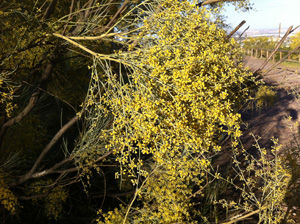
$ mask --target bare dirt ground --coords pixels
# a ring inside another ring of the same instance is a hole
[[[267,74],[262,70],[262,78],[266,85],[270,86],[276,92],[277,98],[274,104],[260,110],[248,110],[242,112],[242,119],[245,124],[242,128],[243,133],[241,141],[246,151],[256,158],[260,156],[256,146],[255,148],[256,141],[251,134],[260,139],[258,141],[260,147],[266,149],[269,153],[274,145],[271,139],[274,138],[278,139],[278,144],[282,145],[279,155],[281,157],[290,149],[295,146],[299,149],[297,158],[299,158],[300,150],[300,127],[298,121],[300,124],[300,96],[294,93],[298,91],[300,94],[300,69],[293,69],[285,67],[279,65],[278,67]],[[293,172],[292,177],[297,179],[289,187],[286,197],[284,209],[289,214],[288,218],[294,220],[294,223],[300,223],[300,182],[299,173],[297,170],[296,175]],[[215,157],[213,163],[214,165],[225,172],[232,163],[232,157],[230,139],[224,142],[222,153]],[[253,73],[263,64],[264,60],[247,57],[244,60],[245,66],[250,68]],[[257,223],[257,215],[253,215],[246,223],[252,224]],[[248,165],[241,159],[240,166],[245,168]],[[267,69],[274,63],[270,62],[264,69]],[[299,160],[295,168],[299,170],[300,164]],[[274,158],[272,152],[266,155]],[[228,194],[234,195],[233,191]],[[256,193],[261,193],[259,189]],[[290,120],[286,119],[290,116]]]
[[[244,130],[242,141],[245,145],[245,148],[250,148],[254,142],[253,137],[249,134],[251,133],[261,138],[259,141],[260,145],[267,148],[272,145],[271,137],[277,138],[279,142],[283,147],[283,148],[288,147],[295,143],[294,139],[299,137],[299,144],[300,142],[300,128],[297,122],[300,122],[300,101],[294,92],[300,92],[300,69],[293,69],[285,67],[279,65],[277,68],[266,74],[262,70],[262,75],[264,82],[268,85],[278,87],[273,90],[277,92],[277,100],[273,105],[260,111],[252,112],[252,114],[245,114],[242,116],[244,121],[248,124],[248,128]],[[265,60],[257,59],[250,57],[245,57],[245,65],[249,67],[253,72],[259,68],[264,61]],[[274,63],[270,61],[264,70],[270,67]],[[290,116],[290,120],[286,119]]]
[[[274,90],[277,94],[277,99],[273,105],[261,110],[251,111],[242,113],[242,119],[247,124],[243,129],[243,135],[241,140],[246,150],[252,155],[257,153],[257,148],[253,146],[256,142],[251,134],[252,132],[256,137],[260,137],[259,142],[260,147],[266,148],[268,151],[274,145],[271,140],[273,137],[278,139],[278,143],[282,146],[280,153],[283,154],[293,147],[299,148],[298,154],[300,151],[300,127],[298,123],[300,120],[300,95],[298,96],[294,93],[300,92],[300,69],[295,69],[279,66],[267,74],[262,70],[262,78],[267,85],[275,87]],[[300,187],[300,183],[297,183],[291,190],[286,199],[287,203],[285,209],[289,210],[290,217],[297,223],[300,223],[299,191]],[[263,64],[264,60],[247,57],[245,59],[245,66],[248,66],[253,73],[255,71]],[[271,62],[266,66],[265,70],[269,68],[274,62]],[[286,119],[290,116],[290,120]]]

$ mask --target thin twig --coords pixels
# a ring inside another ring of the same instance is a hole
[[[249,25],[239,36],[240,39],[244,33],[251,27]]]
[[[109,33],[103,34],[99,36],[81,37],[74,37],[68,36],[69,39],[76,40],[97,40],[102,39],[108,37],[116,36],[121,37],[121,35],[126,35],[141,29],[141,27],[140,27],[138,28],[137,28],[128,32],[116,33]]]
[[[66,24],[62,33],[64,35],[68,26],[68,25],[72,18],[72,16],[74,5],[74,0],[72,0],[70,8],[70,11]]]
[[[220,223],[223,224],[231,224],[235,223],[239,221],[243,221],[242,220],[246,219],[246,218],[258,213],[263,209],[265,209],[265,207],[260,208],[262,209],[258,209],[247,214],[231,221],[227,222]]]
[[[97,53],[91,50],[76,42],[67,37],[60,34],[54,33],[53,34],[53,35],[63,39],[69,42],[75,46],[83,50],[97,58],[105,60],[116,61],[114,62],[122,63],[122,64],[130,66],[129,64],[123,61],[118,60],[110,57],[106,55]]]
[[[125,0],[121,7],[119,9],[115,14],[107,25],[103,28],[102,29],[100,32],[104,32],[106,30],[110,28],[113,23],[122,12],[126,9],[127,5],[129,2],[129,0]]]
[[[76,112],[77,112],[75,108],[69,103],[65,100],[61,99],[55,95],[51,93],[46,90],[39,87],[36,88],[51,96],[65,103],[69,106]],[[34,87],[34,85],[30,83],[29,83],[26,81],[22,81],[23,83],[31,86]]]
[[[52,0],[50,3],[50,4],[47,9],[43,17],[43,19],[49,19],[51,15],[54,11],[57,3],[57,0]]]

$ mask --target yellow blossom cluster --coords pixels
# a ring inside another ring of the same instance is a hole
[[[6,209],[12,214],[16,214],[17,210],[18,203],[17,198],[11,191],[8,186],[5,182],[4,175],[3,176],[0,172],[0,202],[4,207]],[[1,173],[3,171],[1,170],[0,170]]]
[[[136,38],[136,45],[131,47],[132,51],[130,55],[119,53],[120,59],[132,65],[128,80],[122,79],[122,74],[114,75],[108,72],[107,88],[105,94],[101,98],[98,107],[103,113],[109,111],[114,117],[112,128],[102,133],[102,138],[109,142],[107,148],[114,151],[121,168],[117,178],[128,173],[137,189],[136,198],[142,202],[142,206],[138,210],[138,215],[129,217],[137,223],[150,223],[193,222],[193,204],[190,200],[195,196],[192,189],[201,189],[205,184],[205,178],[211,171],[211,156],[220,151],[219,140],[221,134],[226,133],[234,139],[242,135],[239,128],[240,116],[237,112],[239,102],[247,97],[248,90],[245,83],[253,79],[251,73],[244,69],[242,64],[239,50],[234,47],[234,40],[227,41],[225,33],[210,21],[209,12],[204,8],[197,9],[188,1],[179,1],[167,0],[161,2],[159,9],[148,18],[144,20],[142,30]],[[118,212],[112,212],[105,215],[107,221],[111,217],[122,213]],[[131,206],[129,206],[123,221],[128,220]]]
[[[7,77],[7,74],[3,73],[1,73],[0,76],[0,106],[5,108],[6,115],[9,117],[16,106],[12,104],[14,103],[12,101],[13,99],[13,87],[10,83]]]
[[[267,159],[267,150],[257,148],[262,156],[258,160],[242,149],[242,156],[247,163],[243,168],[240,164],[238,150],[233,150],[231,172],[226,177],[215,167],[212,158],[220,152],[221,136],[227,135],[231,137],[234,149],[241,134],[240,127],[240,103],[249,98],[249,83],[257,83],[251,73],[243,67],[240,51],[236,46],[234,39],[228,39],[224,31],[210,20],[210,11],[203,7],[197,9],[190,1],[158,0],[153,10],[145,11],[147,6],[141,10],[136,22],[140,28],[125,39],[130,39],[129,43],[120,42],[129,48],[124,51],[120,50],[106,58],[95,55],[91,83],[84,106],[87,128],[73,153],[88,181],[92,173],[89,168],[97,168],[96,161],[103,156],[107,162],[117,161],[120,165],[120,171],[115,173],[115,177],[120,179],[121,186],[129,184],[129,178],[136,191],[128,205],[107,212],[99,211],[98,223],[198,223],[210,220],[219,221],[218,212],[211,213],[206,211],[212,207],[216,210],[224,208],[219,214],[227,216],[222,219],[234,219],[244,213],[258,214],[261,222],[278,223],[282,218],[283,213],[279,209],[290,177],[277,156],[278,147],[273,148],[274,159]],[[216,185],[230,185],[229,189],[234,189],[239,196],[227,198],[218,194]],[[113,69],[111,61],[122,63],[119,72]]]
[[[36,204],[39,200],[43,200],[45,204],[45,211],[48,217],[56,219],[58,218],[62,211],[63,205],[63,203],[67,200],[68,196],[68,191],[64,188],[60,186],[53,186],[53,181],[49,179],[47,180],[40,180],[32,184],[31,187],[30,191],[27,192],[28,195],[31,196],[42,194],[46,194],[48,196],[40,198],[36,197],[37,198],[33,197],[32,201]]]

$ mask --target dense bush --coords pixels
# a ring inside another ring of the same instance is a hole
[[[143,25],[139,34],[129,38],[135,40],[128,47],[130,52],[119,51],[114,57],[128,69],[126,74],[113,72],[108,63],[96,59],[93,68],[93,81],[87,103],[92,130],[100,134],[96,138],[105,144],[96,150],[101,155],[112,151],[121,168],[116,174],[116,178],[130,178],[135,190],[134,196],[128,204],[107,212],[100,211],[99,223],[160,223],[185,222],[192,223],[223,220],[235,216],[239,213],[250,212],[259,214],[259,219],[271,223],[275,223],[282,218],[282,213],[277,211],[283,198],[288,179],[288,173],[281,167],[279,158],[271,162],[266,160],[266,150],[259,150],[262,156],[258,161],[245,153],[241,156],[250,162],[248,167],[240,166],[239,153],[242,148],[236,143],[241,134],[240,125],[239,102],[247,99],[248,91],[247,82],[254,81],[251,73],[243,68],[240,52],[235,46],[234,40],[226,40],[226,34],[210,21],[208,11],[204,8],[197,9],[188,1],[169,1],[159,2],[159,8],[142,21]],[[232,155],[235,166],[229,168],[237,172],[220,172],[211,159],[222,150],[219,144],[222,133],[232,137]],[[88,152],[89,147],[81,146],[77,150],[79,159],[91,161],[92,157]],[[101,122],[105,116],[108,120],[113,115],[112,125],[108,127]],[[95,96],[93,92],[101,86],[105,86],[105,93]],[[107,78],[105,82],[97,76],[100,69],[104,70]],[[229,189],[238,192],[234,198],[222,193]],[[253,194],[259,187],[265,193],[260,197]],[[270,183],[264,187],[258,185],[262,178]],[[269,168],[265,171],[260,169],[256,170],[256,163]],[[85,142],[95,142],[94,138],[86,136]],[[268,170],[277,167],[277,174]],[[247,174],[255,171],[256,176]],[[141,14],[147,13],[142,10]]]
[[[257,145],[256,156],[248,153],[239,142],[241,117],[239,113],[243,102],[250,100],[250,89],[257,84],[252,74],[243,67],[241,53],[233,39],[229,39],[221,28],[219,9],[225,1],[207,0],[200,6],[187,0],[167,0],[123,1],[119,2],[86,0],[77,2],[64,0],[39,2],[34,0],[14,0],[1,3],[0,16],[5,27],[1,31],[0,92],[1,97],[0,162],[0,212],[5,222],[18,223],[34,222],[47,223],[88,223],[97,216],[97,223],[219,223],[224,221],[235,222],[250,218],[261,223],[279,223],[284,214],[280,208],[290,176],[278,156],[279,146],[275,143],[274,149],[266,150]],[[273,91],[263,88],[256,95],[257,105],[264,105],[264,100],[273,101]],[[228,1],[239,7],[249,8],[249,1]],[[224,147],[224,139],[229,139]]]

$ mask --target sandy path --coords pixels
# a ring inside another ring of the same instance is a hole
[[[273,137],[278,138],[280,144],[281,144],[285,147],[290,145],[295,135],[298,139],[300,144],[300,130],[299,126],[296,122],[300,122],[300,101],[295,95],[290,93],[293,90],[300,91],[300,70],[286,68],[282,66],[278,66],[278,68],[273,70],[269,73],[262,76],[266,84],[279,87],[276,91],[278,95],[278,99],[274,105],[266,109],[249,114],[243,114],[242,116],[244,121],[248,123],[248,128],[244,130],[244,135],[242,140],[246,148],[250,149],[254,142],[250,134],[251,133],[261,137],[259,143],[264,147],[269,147],[273,144],[270,139]],[[248,56],[245,60],[245,64],[253,71],[259,68],[264,61],[265,60],[255,59]],[[269,68],[274,63],[270,62],[265,69]],[[287,121],[287,117],[291,117],[291,121]]]

